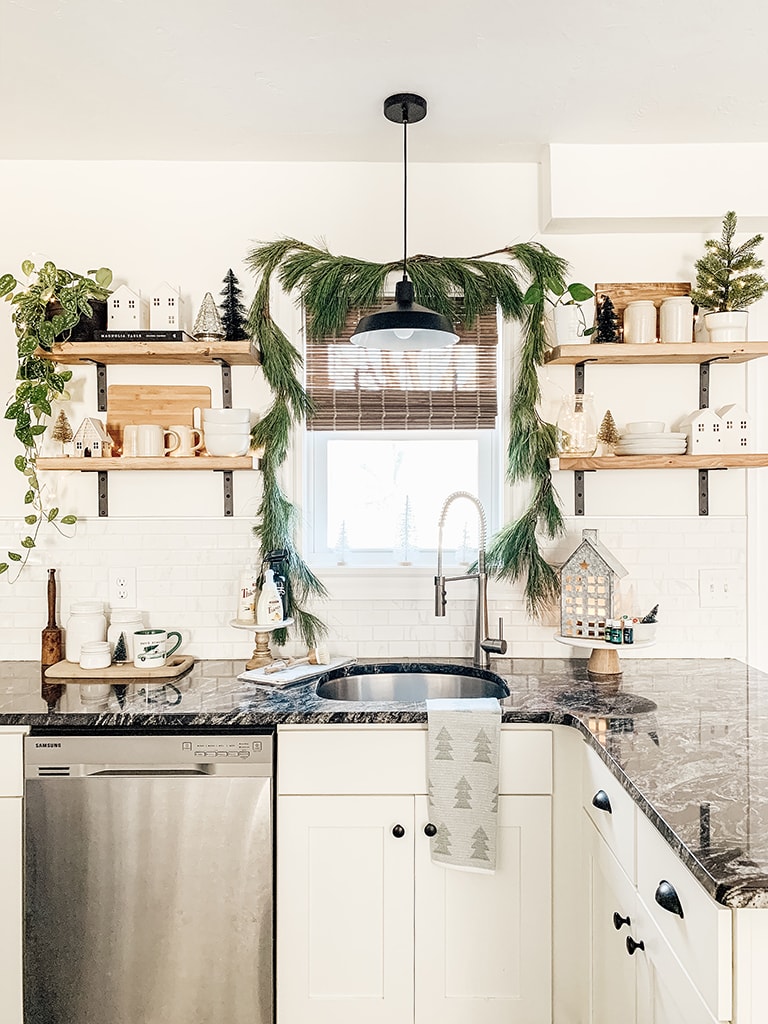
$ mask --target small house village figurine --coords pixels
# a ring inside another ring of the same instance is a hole
[[[716,410],[721,422],[722,452],[730,454],[749,453],[752,449],[752,432],[751,417],[741,405],[733,403]]]
[[[568,637],[603,639],[606,620],[614,618],[615,583],[627,575],[627,571],[610,551],[598,540],[598,530],[584,529],[582,533],[582,541],[562,565],[560,571],[561,593],[561,636]]]
[[[115,289],[107,299],[107,330],[112,331],[138,331],[142,330],[163,331],[181,331],[181,291],[164,282],[150,293],[148,303],[142,296],[140,291],[136,291],[124,284]]]
[[[85,417],[75,432],[72,442],[72,454],[76,457],[110,457],[113,446],[113,442],[100,419],[91,417]]]
[[[691,455],[734,454],[742,454],[752,450],[752,432],[751,417],[741,405],[734,403],[722,407],[716,411],[709,408],[699,409],[695,411],[681,421],[679,429],[687,434],[687,453]]]
[[[179,290],[172,287],[167,282],[163,282],[149,296],[149,329],[153,331],[180,331],[181,296]]]

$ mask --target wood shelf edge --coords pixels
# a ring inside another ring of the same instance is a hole
[[[206,456],[192,457],[144,457],[90,458],[68,457],[38,458],[36,464],[38,470],[84,472],[141,471],[223,471],[260,469],[260,459],[256,456],[224,457]]]
[[[680,469],[701,469],[758,468],[768,466],[768,453],[717,456],[675,455],[669,456],[647,455],[625,456],[598,456],[594,457],[564,456],[550,460],[550,468],[555,471],[559,470],[568,471]]]
[[[106,342],[86,341],[57,343],[51,353],[38,348],[36,355],[69,365],[100,362],[106,365],[124,364],[162,364],[169,365],[176,364],[195,365],[216,364],[219,360],[232,365],[260,365],[260,354],[255,345],[248,341],[231,342],[161,341]]]
[[[728,344],[699,343],[631,345],[621,344],[584,344],[562,345],[552,347],[545,356],[545,364],[573,365],[583,362],[612,365],[677,363],[682,364],[699,364],[710,361],[740,363],[768,356],[768,342],[752,342]]]

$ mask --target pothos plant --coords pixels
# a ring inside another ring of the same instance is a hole
[[[545,280],[543,285],[535,281],[528,288],[524,297],[524,302],[529,305],[534,305],[546,302],[554,309],[560,306],[573,306],[577,308],[579,320],[581,325],[581,336],[586,337],[594,333],[595,327],[588,328],[581,304],[594,297],[594,293],[587,285],[577,282],[566,285],[559,279]]]
[[[52,402],[67,397],[66,386],[72,375],[71,371],[62,369],[51,357],[55,341],[65,341],[83,316],[90,317],[93,313],[92,300],[106,300],[112,278],[111,271],[106,268],[90,271],[85,275],[58,268],[50,261],[38,269],[29,261],[25,261],[20,269],[29,282],[23,285],[11,273],[0,276],[0,295],[14,307],[11,316],[17,340],[17,360],[16,387],[7,404],[5,418],[14,422],[14,433],[23,451],[14,457],[15,468],[27,478],[24,502],[28,510],[24,520],[30,531],[20,540],[20,551],[8,551],[8,561],[0,561],[0,574],[8,573],[12,562],[17,570],[10,582],[18,578],[36,544],[41,526],[47,522],[58,528],[76,524],[76,515],[62,515],[57,507],[48,505],[37,471],[37,460],[52,411]]]
[[[503,315],[522,324],[522,343],[518,373],[511,399],[507,475],[510,482],[527,482],[532,486],[529,507],[517,521],[504,527],[489,544],[487,564],[497,577],[524,581],[527,608],[533,615],[541,615],[560,591],[557,574],[540,553],[537,532],[551,539],[564,531],[563,519],[549,470],[549,459],[556,454],[556,429],[541,419],[537,410],[540,394],[537,368],[542,364],[548,347],[543,319],[546,294],[564,295],[567,262],[536,242],[526,242],[467,258],[420,255],[409,258],[408,269],[418,302],[453,319],[457,292],[462,295],[464,323],[469,327],[479,314],[498,305]],[[264,491],[256,530],[265,551],[278,546],[289,551],[287,578],[293,590],[290,607],[297,617],[300,631],[308,643],[324,628],[321,622],[301,609],[301,602],[310,596],[325,596],[325,588],[296,553],[293,532],[298,513],[278,486],[277,471],[286,457],[291,428],[311,411],[311,403],[299,380],[301,356],[270,315],[270,286],[274,280],[287,293],[297,294],[304,307],[309,337],[324,337],[340,332],[351,309],[370,307],[383,299],[388,276],[402,267],[402,260],[380,264],[332,254],[327,250],[289,238],[262,244],[251,252],[247,261],[259,281],[249,317],[249,331],[261,347],[263,371],[275,397],[272,408],[253,430],[253,445],[264,448]],[[581,302],[578,292],[570,298]]]

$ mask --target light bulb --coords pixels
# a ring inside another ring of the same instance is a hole
[[[414,329],[395,329],[394,332],[395,336],[400,340],[410,340],[414,333]]]

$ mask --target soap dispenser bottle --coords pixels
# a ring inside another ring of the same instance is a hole
[[[258,625],[268,625],[283,622],[283,608],[281,599],[275,583],[273,569],[266,569],[264,575],[264,580],[256,611],[256,620]]]

